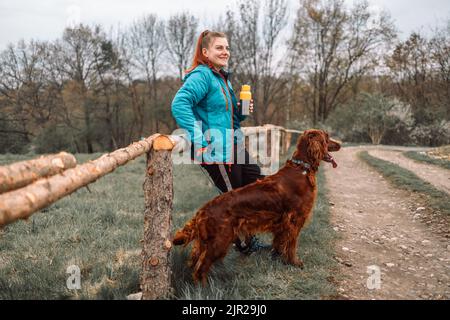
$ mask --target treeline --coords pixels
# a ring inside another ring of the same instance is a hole
[[[255,115],[244,124],[255,125],[271,123],[292,128],[324,127],[346,140],[360,142],[436,145],[450,142],[450,24],[436,29],[428,38],[415,32],[405,41],[399,40],[397,31],[388,12],[371,12],[367,2],[359,2],[348,8],[341,0],[301,0],[292,26],[288,24],[288,8],[285,0],[239,0],[234,7],[226,12],[207,28],[227,32],[232,54],[229,68],[233,72],[232,83],[237,92],[243,83],[251,84],[255,102]],[[53,41],[22,41],[10,45],[0,53],[0,152],[52,152],[63,150],[74,152],[96,152],[116,149],[155,132],[170,133],[177,127],[170,113],[170,104],[181,83],[183,73],[190,65],[196,39],[201,31],[199,19],[188,12],[184,12],[163,20],[155,14],[147,14],[125,28],[107,31],[101,26],[80,26],[65,29],[61,38]]]

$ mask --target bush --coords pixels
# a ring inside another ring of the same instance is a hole
[[[60,127],[53,125],[46,128],[34,139],[32,147],[36,153],[54,153],[58,152],[63,151],[74,153],[76,152],[75,147],[72,141],[73,136],[70,132],[71,130],[66,127]]]
[[[412,130],[411,136],[414,142],[420,145],[433,146],[438,146],[448,144],[450,144],[450,122],[443,120],[436,120],[432,123],[427,125],[419,125]]]
[[[409,134],[411,130],[413,121],[409,106],[403,104],[397,100],[386,97],[380,94],[374,94],[364,93],[348,104],[339,106],[330,116],[327,123],[333,127],[345,141],[361,143],[370,142],[374,144],[378,144],[382,142],[388,144],[401,144],[410,143]]]
[[[6,122],[1,124],[2,126],[2,132],[0,132],[0,153],[10,153],[17,154],[26,152],[26,147],[29,142],[28,138],[25,134],[15,133],[13,132],[17,129],[8,123]]]

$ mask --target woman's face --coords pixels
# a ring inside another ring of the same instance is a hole
[[[214,37],[208,49],[204,48],[202,51],[204,56],[208,58],[215,68],[220,69],[227,66],[230,55],[228,43],[227,39],[222,37]]]

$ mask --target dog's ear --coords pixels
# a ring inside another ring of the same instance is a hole
[[[328,151],[331,152],[335,152],[340,150],[341,146],[341,142],[338,141],[330,138],[329,140],[328,147]]]
[[[320,161],[323,157],[325,153],[324,145],[326,142],[323,133],[318,131],[312,131],[307,133],[308,145],[308,157],[313,160]]]

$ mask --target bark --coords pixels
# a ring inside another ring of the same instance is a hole
[[[0,167],[0,194],[6,192],[14,190],[25,186],[41,178],[52,176],[65,170],[76,166],[76,160],[73,155],[65,152],[63,152],[54,155],[42,156],[40,158],[26,161],[17,162],[7,166]]]
[[[142,258],[141,288],[143,294],[141,298],[145,300],[166,298],[171,291],[171,279],[170,252],[172,245],[170,238],[171,224],[171,218],[173,199],[173,175],[171,153],[173,145],[169,139],[164,136],[160,136],[156,141],[152,149],[147,155],[147,173],[143,188],[145,196],[144,229],[144,234],[143,249],[141,254]]]

